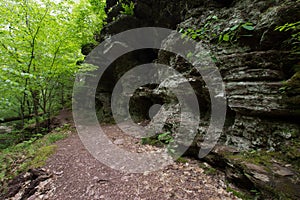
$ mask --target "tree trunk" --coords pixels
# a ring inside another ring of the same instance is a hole
[[[33,100],[33,110],[34,116],[36,123],[36,128],[35,126],[36,132],[37,134],[39,131],[40,126],[39,121],[39,115],[38,111],[39,107],[39,103],[38,92],[36,91],[31,91],[32,96]]]
[[[14,121],[18,121],[26,119],[29,119],[35,117],[35,114],[29,114],[31,115],[20,116],[5,118],[1,120],[0,118],[0,123],[5,123]],[[45,113],[38,113],[38,116],[41,116]]]

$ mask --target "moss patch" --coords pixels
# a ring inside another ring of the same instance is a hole
[[[53,154],[55,151],[57,147],[56,145],[51,145],[49,146],[42,147],[37,151],[36,155],[32,161],[31,161],[29,166],[32,168],[37,168],[42,166],[46,164],[45,163],[49,156]]]
[[[200,167],[204,170],[204,174],[211,175],[215,175],[219,172],[217,170],[206,163],[200,163],[199,166]]]
[[[247,173],[252,173],[252,168],[248,166],[254,163],[254,167],[259,171],[264,170],[263,174],[266,173],[269,177],[273,177],[275,172],[274,171],[276,165],[284,166],[289,163],[289,168],[294,172],[296,172],[294,177],[293,175],[293,180],[298,180],[299,168],[299,142],[293,142],[294,145],[285,145],[286,149],[279,152],[270,152],[262,150],[258,151],[243,152],[238,154],[233,154],[227,153],[223,157],[229,161],[227,162],[233,164],[235,168],[240,168],[241,172],[248,177],[261,192],[260,196],[269,197],[273,196],[277,199],[288,199],[295,195],[295,184],[289,181],[287,177],[281,176],[275,174],[276,178],[275,179],[271,179],[270,184],[265,184],[260,181],[256,181],[256,179],[251,176]],[[250,191],[250,195],[257,196],[257,194]],[[246,198],[240,197],[243,199],[248,199]]]
[[[240,161],[244,161],[258,165],[269,166],[271,166],[272,163],[271,162],[272,158],[274,158],[275,153],[271,152],[268,153],[264,151],[253,151],[249,152],[244,152],[239,154],[231,155],[228,154],[226,157],[231,160],[234,160],[240,162]]]
[[[187,159],[183,157],[178,157],[180,158],[177,158],[176,162],[181,163],[188,163],[188,160]]]
[[[282,90],[286,92],[286,94],[291,95],[299,95],[300,93],[300,71],[297,71],[290,79],[284,82],[283,83],[284,88],[283,86],[281,89]],[[300,103],[298,102],[294,102],[298,104]]]
[[[281,163],[288,163],[293,165],[293,166],[296,170],[300,170],[300,143],[299,139],[292,139],[292,140],[282,147],[282,150],[277,152],[270,152],[265,150],[257,151],[242,152],[238,154],[231,154],[229,153],[222,155],[226,158],[231,160],[235,160],[239,162],[244,161],[258,165],[266,166],[267,168],[271,166],[272,166],[273,160],[275,160]]]

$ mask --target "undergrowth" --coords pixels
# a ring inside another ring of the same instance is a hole
[[[64,128],[59,128],[44,136],[38,134],[38,135],[33,136],[30,140],[24,141],[16,145],[11,145],[4,149],[0,149],[0,185],[3,185],[1,190],[5,190],[7,185],[8,181],[12,179],[19,174],[26,171],[31,168],[35,168],[42,167],[45,163],[48,157],[55,152],[57,146],[52,144],[57,141],[63,139],[67,137],[69,133],[69,127],[65,126]]]

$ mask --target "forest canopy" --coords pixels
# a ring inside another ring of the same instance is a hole
[[[9,118],[20,118],[22,128],[28,116],[33,116],[37,125],[42,119],[49,118],[56,111],[67,105],[71,100],[70,96],[72,88],[75,73],[80,69],[80,64],[84,57],[81,51],[82,47],[87,44],[96,44],[95,35],[99,33],[103,25],[103,21],[106,16],[104,11],[105,5],[105,0],[101,1],[93,0],[66,0],[62,1],[40,0],[6,0],[0,2],[0,95],[0,121]]]

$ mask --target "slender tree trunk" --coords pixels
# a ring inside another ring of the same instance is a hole
[[[21,120],[21,129],[23,129],[25,124],[24,108],[24,106],[22,102],[21,101],[20,112],[20,119],[18,120]],[[13,121],[15,120],[4,120],[6,119],[2,120],[5,122]]]
[[[30,102],[31,101],[27,100],[27,107],[29,116],[31,113],[32,115],[32,112]]]
[[[39,113],[38,111],[39,105],[38,92],[36,91],[32,91],[31,94],[32,94],[33,104],[33,111],[36,123],[36,125],[35,129],[37,133],[41,130],[38,129],[40,129],[39,118]]]
[[[65,101],[64,100],[64,85],[65,84],[61,83],[61,88],[60,92],[61,100],[60,105],[61,103],[62,108],[64,108]]]

